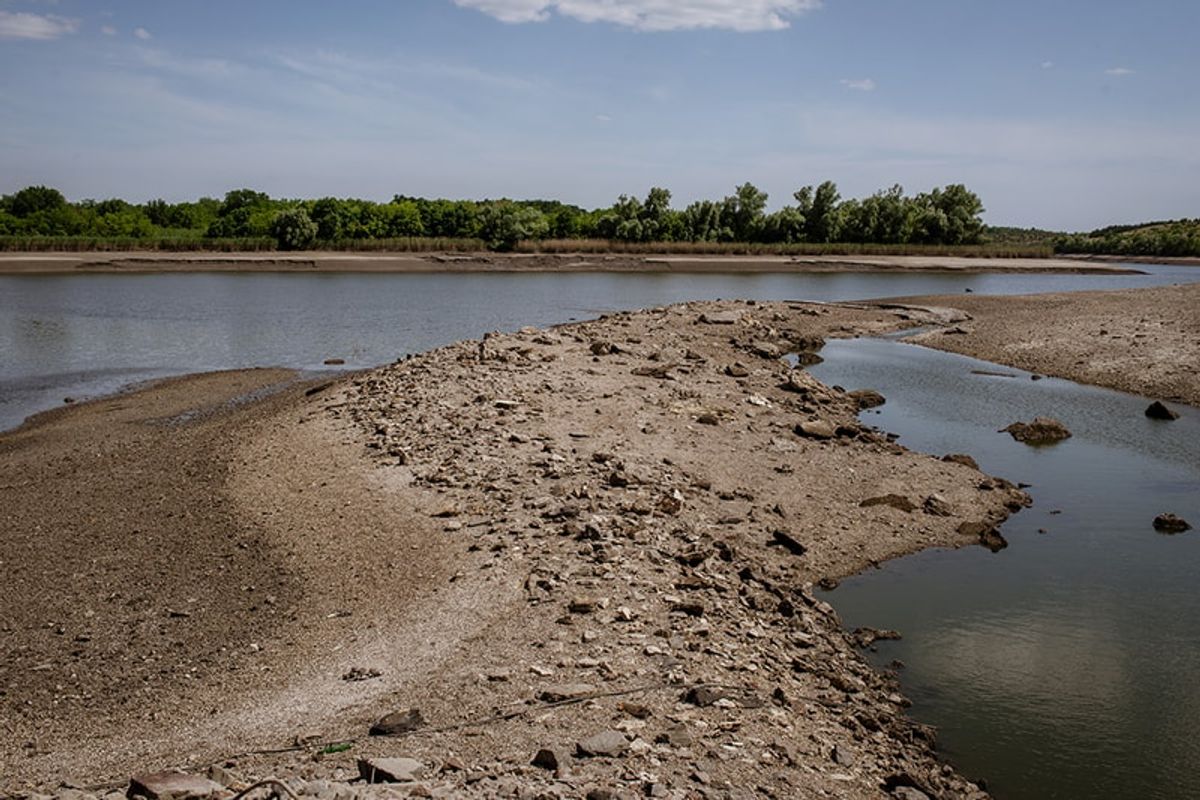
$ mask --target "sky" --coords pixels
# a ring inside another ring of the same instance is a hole
[[[1200,8],[1198,0],[598,0],[207,0],[202,3],[136,0],[0,0],[0,194],[35,184],[55,185],[69,197],[186,200],[248,186],[281,197],[339,196],[386,200],[396,194],[458,198],[551,198],[595,208],[660,185],[671,190],[676,208],[700,198],[719,199],[747,180],[769,193],[771,209],[784,205],[799,187],[834,179],[845,197],[861,197],[899,182],[911,193],[962,182],[982,197],[988,223],[1085,231],[1106,224],[1200,216]]]

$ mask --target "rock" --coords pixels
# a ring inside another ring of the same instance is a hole
[[[1180,415],[1175,411],[1171,409],[1159,401],[1154,401],[1145,411],[1145,416],[1152,419],[1169,421],[1178,419]]]
[[[749,376],[750,372],[746,367],[739,362],[734,362],[736,363],[726,366],[725,371],[726,376],[737,378],[744,378]]]
[[[657,735],[655,742],[681,748],[691,746],[693,742],[693,737],[685,726],[678,725]]]
[[[1154,529],[1162,533],[1175,534],[1185,532],[1191,529],[1191,525],[1184,519],[1170,513],[1159,514],[1154,520],[1153,525]]]
[[[869,498],[860,502],[860,507],[870,507],[884,505],[905,512],[913,512],[917,507],[912,501],[905,497],[894,493],[890,493],[885,495]]]
[[[420,779],[426,768],[424,764],[412,758],[398,757],[400,758],[369,758],[359,759],[358,764],[360,778],[369,784],[390,783],[411,783]]]
[[[538,750],[531,762],[533,766],[553,772],[565,767],[567,763],[566,757],[555,749],[549,748],[543,748]]]
[[[606,730],[579,741],[576,745],[577,754],[582,757],[618,757],[622,755],[628,750],[629,744],[624,734],[615,730]]]
[[[544,702],[552,703],[583,698],[596,692],[596,687],[586,683],[571,683],[546,686],[538,695],[538,699]]]
[[[584,597],[578,597],[571,600],[568,605],[568,611],[573,614],[587,614],[594,613],[599,605],[598,601],[592,598]]]
[[[646,719],[653,715],[652,709],[645,705],[630,701],[624,701],[618,704],[618,709],[622,712],[638,719]]]
[[[666,364],[662,365],[648,365],[636,368],[631,371],[631,374],[642,377],[650,377],[662,380],[669,378],[671,370],[675,368],[676,364]]]
[[[756,355],[762,358],[771,359],[778,359],[782,354],[782,350],[776,345],[769,342],[755,341],[750,344],[750,350]]]
[[[795,366],[800,367],[812,366],[823,363],[824,359],[818,353],[809,351],[803,351],[795,354],[797,362]]]
[[[802,377],[802,373],[790,370],[780,388],[784,390],[801,394],[808,394],[811,390]]]
[[[1031,423],[1019,422],[1014,423],[1000,430],[1008,433],[1017,441],[1033,446],[1039,446],[1053,444],[1071,437],[1071,433],[1063,423],[1053,418],[1045,417],[1037,417]]]
[[[323,364],[332,366],[336,365],[340,366],[345,364],[345,360],[341,358],[329,358],[324,360]]]
[[[869,647],[877,641],[884,640],[900,640],[902,637],[899,632],[892,630],[867,627],[861,627],[855,629],[852,635],[853,639],[858,646],[864,648]]]
[[[368,731],[370,736],[393,736],[417,730],[426,725],[426,721],[419,709],[414,708],[390,713],[375,722]]]
[[[869,389],[861,389],[849,393],[848,396],[856,402],[860,410],[864,410],[878,407],[886,404],[886,398],[877,391]]]
[[[719,420],[718,416],[712,413],[703,413],[697,417],[697,422],[704,425],[715,426],[719,425]]]
[[[975,459],[969,455],[963,454],[947,454],[941,459],[943,462],[960,464],[968,467],[972,469],[979,470],[979,466]]]
[[[967,521],[959,525],[958,532],[963,535],[977,537],[980,543],[993,552],[998,552],[1008,546],[1006,540],[994,526],[985,522]]]
[[[127,793],[128,798],[142,797],[151,800],[168,800],[197,800],[222,795],[226,790],[222,785],[206,778],[175,771],[165,771],[145,774],[131,778]]]
[[[855,757],[852,751],[842,745],[838,745],[833,748],[831,755],[831,759],[837,764],[841,766],[848,767],[853,766],[855,762]]]
[[[777,529],[772,532],[772,538],[771,545],[780,546],[786,549],[795,556],[803,556],[807,551],[807,547],[785,531]]]
[[[593,341],[590,346],[590,352],[594,355],[599,356],[604,355],[608,355],[614,352],[614,347],[610,342],[604,341]]]
[[[836,435],[837,428],[830,422],[823,420],[817,420],[815,421],[807,421],[799,423],[795,428],[795,432],[802,437],[820,440],[826,440],[833,439]]]
[[[714,325],[734,325],[741,321],[742,315],[738,312],[731,312],[706,312],[701,314],[699,318],[699,323]]]
[[[930,800],[929,795],[922,791],[913,787],[901,786],[893,790],[892,796],[900,800]]]
[[[702,686],[689,689],[682,698],[686,703],[701,707],[706,707],[728,698],[727,693],[719,688]]]
[[[953,515],[953,510],[946,498],[939,494],[933,494],[925,499],[923,506],[925,513],[931,515],[944,517]]]

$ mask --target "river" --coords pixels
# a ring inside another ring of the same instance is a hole
[[[139,381],[192,372],[262,366],[321,369],[326,358],[344,359],[346,369],[367,367],[486,332],[593,317],[604,312],[702,299],[731,298],[837,300],[934,293],[1021,293],[1161,285],[1200,279],[1200,268],[1137,265],[1143,275],[882,273],[702,275],[676,274],[240,274],[218,273],[175,274],[0,276],[0,431],[17,425],[30,414],[62,404],[64,398],[79,399],[109,393]]]

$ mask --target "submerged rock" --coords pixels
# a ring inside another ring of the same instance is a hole
[[[1157,516],[1153,522],[1153,527],[1158,531],[1164,533],[1173,534],[1185,532],[1191,529],[1191,525],[1186,520],[1171,513],[1165,513]]]
[[[975,459],[971,456],[966,454],[946,454],[941,460],[947,463],[955,463],[963,465],[975,470],[979,470],[979,466]]]
[[[1033,446],[1053,444],[1071,437],[1071,433],[1064,424],[1056,419],[1048,417],[1037,417],[1031,422],[1016,422],[1000,430],[1008,433],[1017,441]]]
[[[874,390],[868,389],[861,389],[849,393],[849,397],[856,402],[860,410],[865,410],[881,406],[886,403],[886,398],[880,393]]]
[[[1154,401],[1145,411],[1145,416],[1152,419],[1168,421],[1179,419],[1180,414],[1159,401]]]

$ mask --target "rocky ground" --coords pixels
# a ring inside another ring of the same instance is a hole
[[[1023,492],[959,459],[913,454],[856,420],[858,410],[883,398],[823,386],[786,360],[810,361],[825,337],[880,333],[927,319],[929,315],[806,304],[703,303],[617,315],[566,327],[491,335],[327,384],[290,385],[261,374],[239,390],[279,388],[269,400],[184,414],[186,398],[215,392],[201,377],[172,383],[143,395],[100,401],[0,437],[5,573],[25,582],[0,599],[6,660],[3,673],[3,791],[72,797],[125,792],[129,775],[173,768],[212,778],[228,796],[266,777],[283,780],[257,791],[323,797],[903,797],[984,797],[985,791],[937,761],[932,732],[907,719],[895,680],[869,668],[857,649],[884,632],[847,633],[815,588],[924,546],[1003,545],[994,527],[1027,500]],[[370,784],[390,773],[403,782]]]
[[[1020,296],[951,296],[908,298],[902,302],[953,307],[969,314],[971,319],[912,338],[917,343],[1031,371],[1200,407],[1200,283],[1186,285],[1129,290]]]

